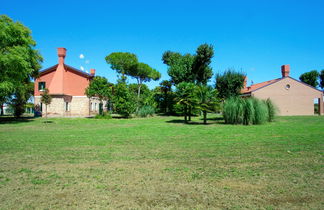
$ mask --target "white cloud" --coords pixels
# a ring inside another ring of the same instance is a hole
[[[84,67],[82,66],[80,66],[80,68],[83,72],[84,71]]]
[[[84,59],[85,56],[82,54],[80,54],[79,58],[82,59]]]
[[[88,64],[90,63],[90,60],[86,60],[85,63]]]

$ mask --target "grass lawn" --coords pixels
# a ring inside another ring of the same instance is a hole
[[[158,117],[143,119],[117,119],[107,120],[85,119],[50,119],[52,123],[43,123],[44,119],[28,119],[20,121],[10,121],[0,118],[0,209],[40,209],[53,208],[57,209],[120,208],[147,209],[153,208],[186,209],[190,208],[201,209],[227,209],[324,209],[324,163],[323,159],[324,143],[324,117],[312,116],[310,117],[280,117],[274,123],[252,126],[226,125],[219,121],[212,120],[210,125],[192,124],[183,124],[181,117]],[[193,118],[197,122],[202,122],[197,118]]]

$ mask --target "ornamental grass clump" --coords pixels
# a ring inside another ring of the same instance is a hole
[[[258,98],[252,98],[253,102],[254,112],[253,124],[261,124],[265,123],[268,119],[268,109],[266,104],[265,101],[257,99]]]
[[[223,113],[224,119],[226,124],[241,124],[245,125],[258,124],[262,124],[268,121],[272,122],[276,114],[276,108],[270,99],[265,100],[261,100],[253,97],[249,98],[232,97],[226,100],[223,106]]]
[[[140,117],[144,117],[153,116],[155,112],[155,111],[153,107],[148,105],[145,105],[141,107],[136,114],[136,115]]]

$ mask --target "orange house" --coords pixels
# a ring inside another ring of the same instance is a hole
[[[40,71],[39,77],[35,79],[34,88],[34,104],[39,106],[40,110],[44,113],[46,107],[41,102],[41,95],[46,87],[49,91],[49,93],[52,97],[52,102],[48,105],[47,110],[48,116],[66,117],[73,116],[85,117],[97,113],[99,109],[99,100],[96,98],[89,98],[85,95],[85,91],[95,74],[95,69],[91,69],[89,74],[65,64],[64,60],[66,56],[66,48],[58,48],[58,64],[55,65]]]
[[[264,99],[270,98],[279,109],[279,115],[314,115],[314,101],[317,101],[319,108],[319,114],[324,114],[323,105],[323,92],[307,84],[290,77],[289,75],[290,71],[290,65],[283,65],[281,68],[282,77],[277,79],[270,80],[262,83],[254,84],[248,87],[246,85],[247,78],[245,78],[243,90],[241,92],[243,97],[248,97],[253,96],[257,98]]]

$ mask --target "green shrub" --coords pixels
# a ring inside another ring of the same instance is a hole
[[[253,103],[254,98],[246,98],[248,99],[244,99],[243,117],[243,123],[244,125],[248,125],[253,124],[253,120],[255,116],[255,112],[254,108]]]
[[[138,116],[142,117],[153,116],[153,115],[155,112],[154,108],[153,107],[148,105],[145,105],[143,106],[138,110],[137,115]]]
[[[101,114],[97,114],[95,117],[95,119],[112,119],[112,117],[110,113],[108,112],[103,112],[103,114],[99,115]]]

